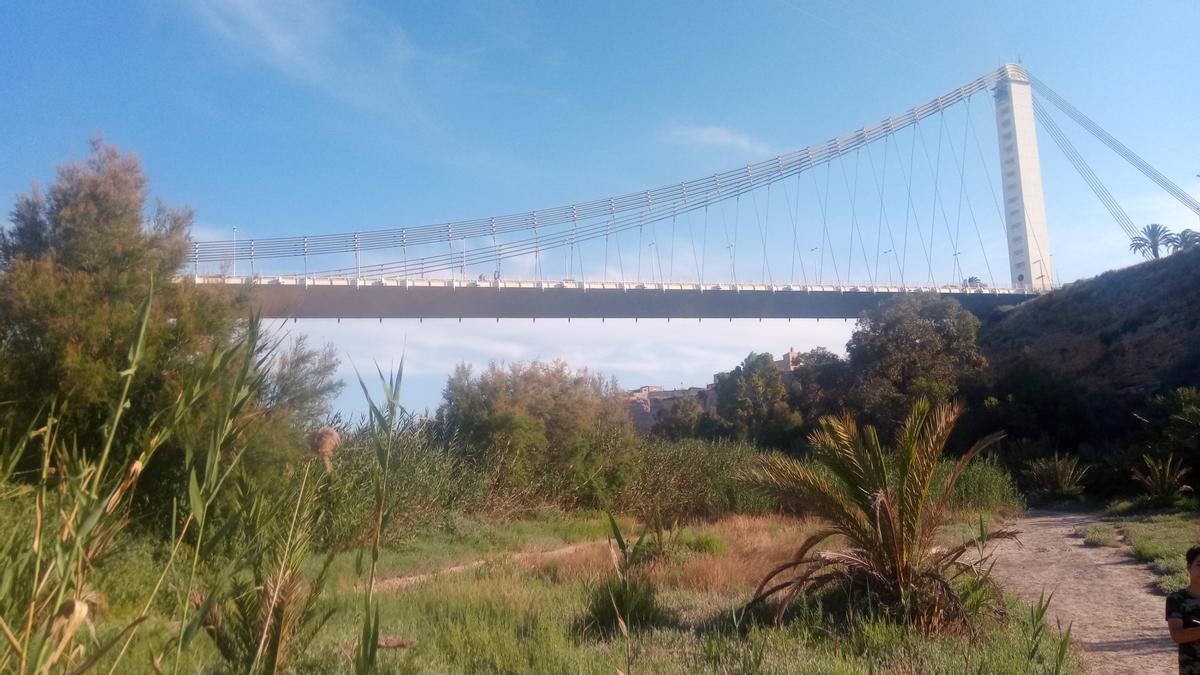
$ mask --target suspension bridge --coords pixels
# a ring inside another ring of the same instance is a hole
[[[1016,304],[1055,287],[1038,146],[1038,129],[1048,135],[1128,237],[1138,236],[1134,223],[1055,121],[1053,111],[1068,117],[1198,216],[1198,202],[1021,66],[1010,63],[910,110],[825,142],[723,172],[660,187],[555,208],[438,224],[333,234],[192,242],[189,274],[178,279],[226,292],[245,292],[263,315],[275,318],[680,318],[852,318],[883,298],[904,293],[931,292],[952,297],[979,315],[997,306]],[[979,126],[996,145],[986,151]]]

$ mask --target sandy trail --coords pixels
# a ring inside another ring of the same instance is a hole
[[[1087,546],[1075,532],[1075,527],[1098,520],[1093,514],[1030,511],[1027,516],[1010,525],[1020,531],[1020,543],[1007,541],[998,543],[993,574],[1007,589],[1028,602],[1036,602],[1042,591],[1055,594],[1048,614],[1064,628],[1071,623],[1073,640],[1084,650],[1084,659],[1090,673],[1136,673],[1140,675],[1177,673],[1175,645],[1168,638],[1164,616],[1165,598],[1154,591],[1154,575],[1122,548]]]
[[[375,581],[375,590],[385,592],[399,591],[435,578],[463,573],[479,567],[491,561],[495,561],[498,557],[490,557],[455,565],[431,572],[419,574],[381,578]],[[565,545],[547,550],[533,549],[508,554],[499,558],[505,560],[517,562],[531,557],[538,556],[549,559],[566,555],[583,548],[604,545],[607,540],[590,540]]]

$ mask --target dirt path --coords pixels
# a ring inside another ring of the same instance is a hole
[[[1001,542],[997,548],[993,574],[1009,590],[1028,602],[1036,602],[1043,589],[1054,596],[1049,612],[1064,627],[1072,623],[1072,637],[1084,650],[1084,659],[1091,673],[1135,673],[1142,675],[1177,673],[1175,646],[1167,636],[1164,615],[1165,598],[1153,591],[1154,576],[1149,570],[1134,561],[1125,549],[1086,546],[1075,532],[1075,527],[1097,520],[1092,514],[1030,511],[1028,516],[1011,525],[1020,531],[1020,546],[1013,542]]]
[[[419,574],[381,578],[375,581],[375,591],[390,592],[399,591],[420,583],[439,577],[456,575],[479,567],[498,558],[490,557],[455,565],[431,572]],[[532,549],[509,554],[500,558],[511,561],[520,561],[531,557],[538,556],[545,558],[552,558],[564,556],[580,549],[605,544],[607,540],[591,540],[569,544],[548,550]]]

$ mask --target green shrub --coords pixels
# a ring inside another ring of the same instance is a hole
[[[437,416],[441,425],[463,435],[472,451],[471,458],[488,467],[494,467],[493,484],[508,494],[516,494],[536,503],[551,503],[563,507],[601,507],[622,481],[636,437],[623,393],[617,387],[615,381],[585,370],[572,371],[563,361],[502,364],[492,364],[476,376],[466,364],[456,369],[447,382]]]
[[[136,417],[124,417],[134,403],[129,394],[142,371],[152,298],[147,296],[133,343],[98,444],[83,446],[79,438],[62,428],[57,406],[53,403],[31,424],[15,435],[0,419],[0,502],[16,502],[0,512],[23,513],[22,522],[5,523],[8,533],[0,541],[0,622],[20,627],[17,632],[5,628],[6,640],[0,642],[0,671],[13,667],[20,672],[84,672],[107,654],[117,665],[160,596],[160,580],[178,567],[190,567],[187,584],[181,584],[172,618],[181,627],[166,648],[175,652],[174,669],[178,670],[183,648],[196,633],[203,612],[190,611],[196,570],[216,562],[215,549],[237,524],[221,522],[215,504],[245,450],[240,442],[252,418],[245,409],[262,390],[260,324],[251,320],[244,335],[228,348],[214,350],[182,388],[187,393],[139,427]],[[143,569],[124,578],[110,573],[106,590],[120,601],[140,603],[136,616],[119,619],[124,626],[103,643],[83,637],[94,632],[94,623],[100,604],[101,570],[128,531],[134,494],[145,481],[146,468],[167,462],[158,453],[186,420],[195,415],[209,393],[220,401],[220,407],[204,423],[208,430],[203,445],[185,444],[185,467],[189,476],[188,498],[179,509],[179,528],[170,554],[156,565],[161,571],[157,576]],[[40,470],[24,475],[13,473],[23,456],[39,456]],[[207,607],[217,600],[222,589],[217,587],[200,604]],[[39,507],[30,512],[23,501],[33,494]],[[190,550],[177,556],[186,540]],[[53,540],[53,546],[30,544]],[[128,433],[135,441],[121,441]],[[141,584],[142,593],[130,588]]]
[[[96,588],[101,594],[110,614],[115,617],[134,616],[149,597],[162,571],[163,565],[169,554],[169,549],[162,541],[143,535],[119,536],[111,554],[107,556],[97,571],[95,577]],[[160,595],[156,600],[155,609],[169,611],[169,601],[165,595]]]
[[[1192,492],[1192,487],[1183,483],[1191,469],[1185,466],[1171,454],[1161,461],[1148,454],[1142,456],[1143,467],[1134,468],[1132,474],[1133,479],[1152,502],[1165,505],[1171,504],[1184,494]]]
[[[391,456],[388,465],[388,527],[383,540],[395,542],[421,529],[446,522],[455,514],[474,509],[482,501],[486,471],[462,458],[462,453],[453,440],[443,439],[410,421],[390,447]],[[373,512],[363,506],[373,498],[373,476],[378,464],[370,429],[366,427],[350,434],[342,450],[334,455],[326,489],[321,494],[319,542],[326,548],[342,550],[358,545],[373,530]]]
[[[1028,495],[1033,499],[1042,503],[1080,499],[1084,491],[1084,479],[1088,471],[1088,466],[1081,466],[1077,457],[1055,453],[1051,456],[1038,458],[1027,461],[1022,474]]]
[[[584,617],[584,627],[587,632],[605,637],[609,637],[639,630],[667,625],[671,622],[671,614],[658,603],[656,590],[650,580],[640,575],[635,575],[628,578],[609,577],[588,586]]]
[[[312,495],[321,489],[320,478],[310,461],[296,485],[287,485],[288,500],[266,505],[247,485],[242,488],[241,535],[247,539],[247,570],[232,576],[228,598],[213,605],[203,618],[203,626],[227,665],[237,673],[274,673],[288,670],[302,655],[334,611],[319,606],[332,556],[327,557],[320,571],[314,576],[306,575],[303,569],[312,549],[316,502]]]
[[[1165,504],[1154,499],[1147,495],[1140,495],[1132,498],[1116,499],[1108,503],[1105,509],[1105,515],[1112,517],[1122,517],[1148,513],[1174,510],[1187,511],[1195,511],[1200,510],[1200,503],[1194,495],[1180,496]]]
[[[645,531],[632,545],[627,543],[615,518],[608,514],[612,537],[612,556],[615,574],[588,588],[583,624],[585,632],[611,637],[618,633],[628,636],[631,631],[666,624],[671,616],[658,604],[656,590],[651,581],[637,572],[638,568],[664,552],[661,542],[655,543],[647,539]]]
[[[939,528],[944,524],[955,483],[976,455],[1003,437],[996,433],[975,443],[944,480],[944,489],[937,490],[935,472],[946,442],[963,409],[956,403],[933,406],[919,399],[897,433],[895,447],[882,446],[874,426],[861,426],[848,414],[820,419],[820,429],[810,436],[814,462],[827,469],[822,474],[793,459],[773,455],[761,456],[749,480],[786,503],[798,503],[828,523],[805,538],[789,561],[774,568],[760,583],[750,605],[782,593],[776,615],[781,620],[792,600],[808,596],[832,584],[856,592],[860,590],[915,625],[929,630],[953,624],[964,625],[973,618],[977,590],[987,585],[986,572],[964,575],[962,558],[970,549],[984,571],[988,556],[984,549],[990,540],[1014,538],[1015,533],[1007,530],[988,531],[981,519],[977,536],[948,551],[934,542]],[[842,536],[843,547],[837,552],[820,551],[817,547],[835,535]],[[950,582],[963,576],[974,577],[974,588],[955,588]]]
[[[646,523],[661,523],[664,527],[698,518],[713,518],[735,512],[762,512],[770,509],[773,501],[742,485],[739,478],[751,465],[758,451],[751,445],[742,442],[687,439],[675,441],[647,439],[632,455],[628,479],[613,503],[621,510],[633,514]]]
[[[1010,515],[1024,511],[1025,503],[1010,472],[993,456],[970,463],[959,477],[952,490],[950,505],[954,510],[966,510],[980,512],[994,512]],[[952,463],[944,459],[939,465],[940,485],[953,467]]]

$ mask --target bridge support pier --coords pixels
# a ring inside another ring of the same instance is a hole
[[[1004,202],[1005,229],[1013,287],[1038,291],[1051,290],[1054,278],[1045,211],[1043,186],[1037,142],[1031,82],[1021,65],[1009,64],[1005,66],[1007,77],[1001,80],[994,91]]]

